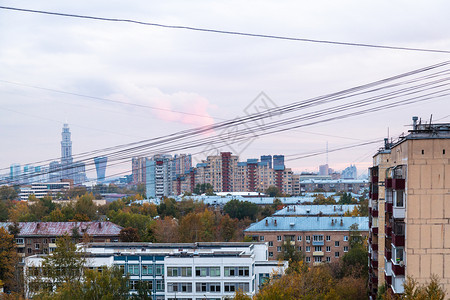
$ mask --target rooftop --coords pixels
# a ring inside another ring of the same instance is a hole
[[[278,211],[274,213],[274,216],[305,216],[326,215],[344,215],[344,213],[353,211],[358,205],[289,205]]]
[[[351,225],[356,224],[358,225],[358,231],[368,231],[369,229],[368,223],[369,221],[368,217],[297,217],[275,216],[268,217],[256,223],[254,223],[244,230],[245,232],[262,231],[348,231]]]
[[[81,235],[85,233],[92,236],[118,236],[122,228],[122,227],[111,222],[19,222],[20,233],[18,235],[19,237],[30,236],[61,236],[65,234],[72,235],[72,228],[78,228]],[[8,226],[14,224],[11,222],[0,222],[0,226],[8,230]]]

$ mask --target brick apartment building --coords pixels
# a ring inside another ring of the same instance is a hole
[[[413,117],[413,130],[392,144],[385,140],[385,146],[373,156],[373,166],[370,170],[370,231],[369,241],[370,289],[372,299],[376,298],[377,288],[385,283],[393,294],[400,294],[404,292],[403,284],[407,275],[411,276],[421,284],[428,282],[432,274],[436,274],[449,296],[450,288],[450,180],[450,124],[417,124],[417,117]]]
[[[267,242],[269,247],[268,252],[269,260],[276,260],[282,251],[282,247],[284,243],[290,243],[305,255],[305,261],[308,263],[334,262],[343,256],[349,249],[350,226],[356,224],[359,232],[362,236],[366,237],[368,233],[368,217],[344,217],[334,216],[320,217],[316,216],[312,217],[299,217],[273,216],[266,218],[259,222],[253,224],[243,231],[245,235],[251,237],[253,241]]]

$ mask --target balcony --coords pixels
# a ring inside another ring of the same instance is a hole
[[[390,259],[385,258],[385,275],[387,276],[391,276],[393,275],[392,268],[392,263]]]
[[[314,251],[313,254],[313,256],[324,256],[324,252],[322,251]]]
[[[392,228],[390,226],[386,225],[385,228],[385,232],[386,238],[390,238],[392,234]]]
[[[396,247],[404,247],[405,245],[405,237],[404,235],[400,235],[392,234],[392,244]]]
[[[371,176],[371,183],[376,184],[378,184],[378,176]]]
[[[378,261],[376,260],[371,260],[371,266],[373,269],[377,269],[378,267]]]
[[[389,276],[385,274],[385,280],[387,285],[391,285],[392,283],[392,276]]]
[[[391,213],[392,215],[393,211],[393,203],[385,203],[385,212],[387,213]]]
[[[405,179],[401,178],[396,178],[392,179],[392,188],[396,190],[404,190],[405,188]]]
[[[372,274],[371,275],[370,281],[376,286],[377,286],[378,282],[378,277],[377,277]]]
[[[390,261],[392,257],[392,253],[390,249],[385,248],[385,256],[386,260]]]
[[[405,217],[405,212],[407,210],[403,207],[393,207],[393,218],[396,219],[404,219]]]
[[[392,265],[392,273],[396,276],[404,276],[405,274],[405,267],[402,263],[402,265],[398,264],[394,264],[391,259]]]
[[[371,246],[372,251],[378,251],[378,243],[373,244],[369,245]]]
[[[371,212],[372,217],[377,218],[378,216],[378,209],[372,209]],[[377,195],[378,197],[378,194]]]
[[[378,235],[378,227],[371,227],[372,233],[376,235]]]
[[[404,287],[405,277],[403,276],[395,276],[393,277],[392,278],[392,282],[391,287],[394,293],[396,294],[400,294],[404,293]]]
[[[324,245],[324,241],[323,240],[321,241],[314,241],[313,239],[312,244],[314,246],[323,246]]]
[[[379,197],[378,190],[375,192],[369,193],[369,198],[372,200],[378,200],[378,195]]]
[[[385,181],[385,188],[387,189],[391,189],[393,187],[393,183],[392,178],[386,178]]]

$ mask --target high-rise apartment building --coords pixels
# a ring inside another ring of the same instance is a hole
[[[132,160],[132,176],[133,180],[132,183],[135,184],[139,184],[146,183],[146,166],[147,158],[145,157],[133,157]]]
[[[350,166],[344,169],[341,175],[341,178],[344,179],[357,179],[357,170],[355,165],[350,165]]]
[[[172,182],[172,155],[156,155],[147,160],[146,167],[146,189],[147,197],[154,198],[167,197],[173,195]]]
[[[429,282],[432,274],[437,275],[447,292],[448,298],[450,289],[450,185],[450,124],[417,124],[417,117],[413,117],[414,126],[407,135],[392,143],[385,141],[385,146],[374,155],[373,166],[370,170],[370,199],[369,206],[370,220],[369,243],[370,289],[372,300],[376,296],[377,288],[385,283],[394,294],[404,293],[403,285],[407,276],[411,276],[421,284]]]

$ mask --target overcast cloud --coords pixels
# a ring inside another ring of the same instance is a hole
[[[245,115],[244,109],[263,90],[278,106],[366,83],[450,59],[450,54],[429,53],[342,46],[266,39],[169,29],[132,24],[108,22],[0,10],[0,139],[1,143],[0,168],[4,169],[14,162],[23,164],[60,157],[60,131],[66,119],[72,131],[73,150],[75,154],[162,135]],[[450,50],[449,19],[450,1],[255,1],[29,1],[0,1],[0,5],[40,10],[178,25],[325,40]],[[427,102],[257,139],[246,149],[238,149],[243,159],[269,154],[296,154],[325,149],[327,141],[330,149],[386,136],[388,131],[394,137],[407,130],[413,116],[450,122],[450,98],[441,98]],[[381,144],[330,153],[328,159],[330,167],[341,170],[353,162],[362,171],[371,163],[371,157]],[[327,160],[323,155],[287,163],[296,171],[315,170]],[[141,108],[28,87],[32,86],[150,106],[164,110]],[[181,115],[166,110],[180,111],[203,116]],[[131,169],[131,162],[121,169]]]

